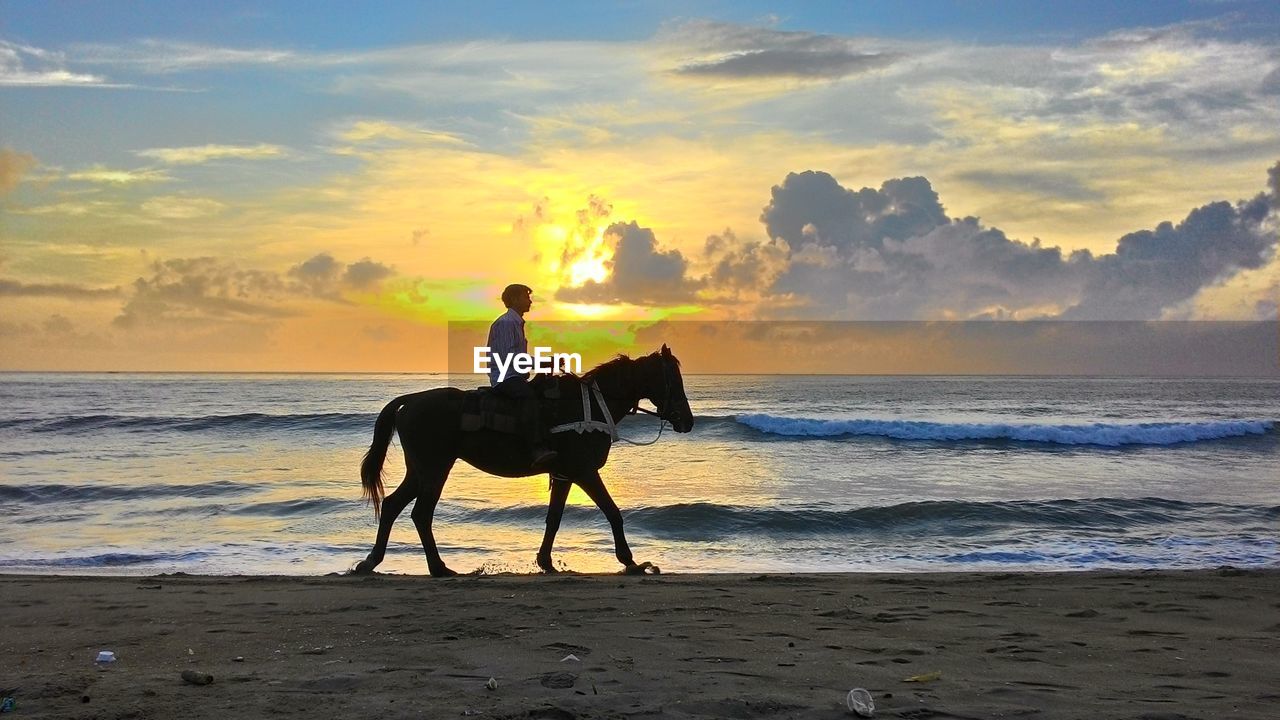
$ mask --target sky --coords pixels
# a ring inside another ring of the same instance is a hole
[[[447,364],[448,323],[486,321],[501,313],[500,289],[515,281],[535,288],[530,323],[590,321],[645,327],[671,321],[1275,320],[1280,299],[1280,6],[1273,2],[832,2],[354,3],[0,2],[0,370],[433,371]],[[846,356],[832,371],[867,369]]]

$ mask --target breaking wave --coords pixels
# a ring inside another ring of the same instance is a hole
[[[766,414],[745,414],[736,416],[736,422],[763,433],[793,437],[881,437],[899,440],[950,441],[1004,441],[1069,445],[1092,445],[1114,447],[1129,445],[1169,445],[1266,434],[1274,429],[1274,422],[1267,420],[1054,424],[954,423],[902,420],[856,419],[825,419],[777,416]]]

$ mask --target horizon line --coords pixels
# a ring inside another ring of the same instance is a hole
[[[1110,378],[1199,379],[1243,379],[1280,380],[1280,365],[1273,374],[1228,374],[1126,373],[1037,373],[1033,372],[1011,373],[981,373],[913,372],[895,373],[822,372],[789,373],[777,372],[754,373],[748,372],[684,372],[683,377],[923,377],[990,378],[1089,378],[1106,379]],[[0,375],[259,375],[289,376],[304,375],[318,376],[329,375],[367,376],[386,375],[411,376],[445,376],[474,377],[479,381],[487,376],[434,370],[407,371],[345,370],[64,370],[0,369]]]

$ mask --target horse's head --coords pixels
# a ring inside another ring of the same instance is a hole
[[[684,388],[679,361],[665,343],[660,350],[648,356],[650,371],[645,374],[642,390],[642,398],[649,399],[656,406],[659,417],[668,421],[676,432],[685,433],[692,431],[694,421]]]

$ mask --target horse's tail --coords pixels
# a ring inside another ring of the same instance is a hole
[[[373,440],[361,463],[361,478],[364,498],[372,503],[376,518],[380,518],[380,508],[384,495],[382,471],[388,447],[395,430],[396,413],[410,395],[405,395],[396,398],[385,406],[375,422]]]

